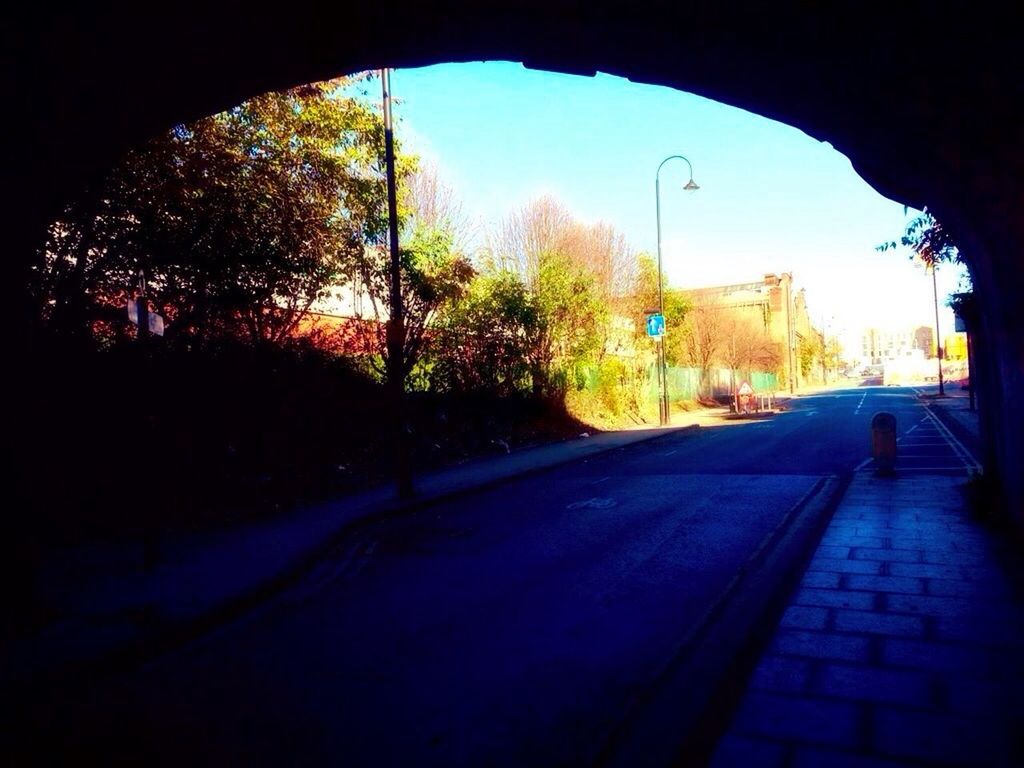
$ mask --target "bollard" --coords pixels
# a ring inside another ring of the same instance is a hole
[[[879,474],[888,475],[894,474],[894,470],[897,454],[896,431],[896,419],[893,414],[886,412],[879,412],[874,415],[871,422],[872,455]]]

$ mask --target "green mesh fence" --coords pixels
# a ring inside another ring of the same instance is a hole
[[[694,400],[700,395],[701,383],[701,376],[699,368],[678,366],[670,366],[666,369],[669,395],[671,400]],[[659,386],[656,366],[652,365],[640,373],[629,373],[616,379],[619,383],[628,378],[648,402],[656,403],[659,395]],[[587,366],[580,371],[580,383],[586,391],[593,393],[603,386],[608,387],[613,381],[602,381],[602,369],[597,366]],[[756,393],[773,392],[779,388],[777,375],[773,373],[752,372],[747,379]],[[726,369],[714,369],[709,372],[709,381],[713,394],[720,395],[730,393],[730,372]],[[744,378],[739,372],[736,377],[737,386]],[[607,379],[610,373],[605,369],[604,375]]]
[[[696,399],[701,393],[701,377],[699,368],[669,366],[666,373],[669,396],[670,400],[685,400]],[[756,393],[773,392],[778,389],[777,376],[773,373],[753,372],[747,380]],[[726,394],[730,391],[731,383],[729,371],[716,369],[709,372],[709,383],[713,394],[717,395]],[[659,391],[656,367],[652,366],[647,374],[646,399],[657,402]],[[736,379],[737,385],[745,378],[737,373]]]
[[[700,370],[695,368],[669,366],[666,371],[667,386],[670,400],[679,400],[694,399],[700,394]],[[659,391],[656,366],[652,366],[648,376],[648,388],[647,395],[649,400],[657,401]]]
[[[769,392],[774,392],[779,389],[779,383],[777,375],[774,373],[755,372],[751,374],[750,383],[756,393]]]

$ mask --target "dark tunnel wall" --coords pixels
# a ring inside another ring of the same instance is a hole
[[[971,265],[982,306],[982,348],[988,353],[978,371],[989,468],[998,470],[1005,508],[1024,522],[1024,407],[1018,394],[1024,382],[1024,194],[1019,181],[1024,175],[1024,86],[1017,48],[1022,26],[1017,12],[983,4],[819,4],[803,2],[612,3],[522,0],[504,3],[461,2],[352,4],[295,0],[268,13],[255,3],[224,2],[215,9],[192,1],[149,8],[117,2],[82,9],[40,6],[5,30],[5,48],[14,55],[5,75],[15,117],[7,151],[7,266],[20,286],[44,228],[61,203],[99,176],[125,149],[170,125],[224,109],[256,93],[370,68],[488,59],[520,60],[533,67],[585,74],[596,70],[690,91],[789,123],[835,145],[877,191],[917,207],[928,205],[956,235]],[[32,326],[29,302],[13,302],[16,323]],[[17,352],[31,365],[31,333],[19,336]]]

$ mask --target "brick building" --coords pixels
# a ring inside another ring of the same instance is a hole
[[[761,281],[688,289],[685,294],[696,303],[709,303],[722,308],[735,316],[747,318],[763,327],[770,340],[777,345],[781,364],[779,372],[780,381],[788,384],[791,379],[796,387],[823,381],[821,352],[824,342],[822,332],[814,327],[808,312],[805,289],[794,289],[792,273],[767,273]],[[800,351],[805,348],[816,350],[811,364],[805,375],[800,362]]]

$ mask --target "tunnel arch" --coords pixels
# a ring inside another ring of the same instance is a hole
[[[980,370],[987,466],[999,470],[1007,509],[1023,515],[1024,409],[1016,395],[1024,381],[1024,278],[1020,253],[1024,240],[1024,194],[1016,181],[1024,176],[1024,101],[1015,49],[1021,26],[1017,12],[976,3],[968,10],[919,4],[817,5],[793,1],[766,4],[715,2],[621,4],[572,0],[522,0],[494,5],[454,0],[429,4],[402,1],[347,6],[315,0],[298,0],[269,16],[257,4],[231,3],[215,10],[193,1],[143,10],[115,0],[90,9],[40,8],[16,30],[13,93],[26,114],[12,159],[11,249],[31,255],[42,230],[62,202],[104,171],[127,148],[173,124],[216,112],[255,94],[358,70],[490,59],[521,61],[530,67],[577,74],[599,71],[694,93],[787,123],[831,144],[848,157],[864,179],[882,194],[917,207],[928,205],[955,234],[971,266],[982,307],[983,364]]]

